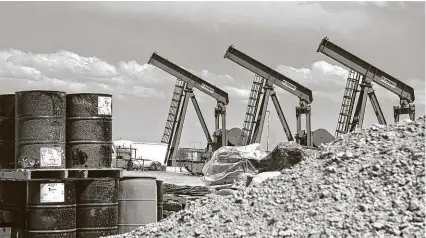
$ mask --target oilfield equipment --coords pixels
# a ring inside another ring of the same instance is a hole
[[[218,147],[227,145],[226,114],[226,105],[229,103],[228,94],[222,90],[164,58],[154,52],[151,57],[148,63],[154,65],[177,78],[175,87],[167,118],[165,129],[162,137],[161,142],[166,143],[168,146],[165,159],[164,164],[168,164],[173,159],[177,158],[179,144],[189,99],[191,99],[204,133],[208,142],[208,146],[213,150]],[[194,93],[193,88],[197,89],[217,100],[217,105],[215,109],[215,125],[214,142],[212,139],[205,122]],[[219,122],[221,118],[221,128],[219,128]]]
[[[33,90],[0,95],[0,228],[0,237],[26,238],[39,237],[96,237],[112,235],[129,231],[139,226],[161,220],[163,216],[163,182],[153,177],[135,176],[124,176],[122,169],[112,166],[113,145],[112,140],[112,96],[108,94],[85,93],[69,94],[59,91]],[[165,165],[178,157],[178,149],[188,104],[191,99],[208,143],[207,150],[213,151],[222,146],[241,146],[260,142],[269,99],[271,98],[288,141],[294,141],[304,146],[315,147],[333,140],[333,136],[324,129],[311,130],[311,104],[313,100],[312,91],[236,49],[231,44],[224,57],[255,73],[242,130],[238,128],[226,129],[226,107],[229,103],[228,94],[219,88],[176,65],[154,52],[148,62],[177,78],[161,142],[166,143]],[[408,114],[411,120],[415,120],[414,89],[392,76],[323,38],[317,50],[344,65],[350,69],[336,130],[336,137],[362,127],[368,96],[380,124],[387,124],[373,88],[374,82],[400,97],[400,104],[394,107],[394,121],[399,121],[400,114]],[[299,104],[296,108],[296,133],[293,137],[275,92],[275,85],[299,98]],[[215,132],[210,135],[194,93],[194,88],[216,99],[215,116]],[[304,113],[306,117],[306,129],[301,129],[301,117]],[[125,153],[131,161],[132,147]],[[186,157],[190,154],[182,150]]]
[[[246,145],[254,143],[260,143],[268,104],[270,96],[273,102],[280,121],[286,135],[288,141],[294,141],[293,137],[273,87],[277,86],[294,95],[299,98],[299,104],[296,108],[297,129],[296,136],[296,142],[302,145],[310,147],[329,142],[335,139],[325,129],[319,129],[313,132],[311,130],[311,104],[313,100],[312,91],[289,78],[236,49],[232,44],[227,50],[224,56],[225,57],[254,73],[255,75],[250,94],[242,131],[238,145]],[[306,118],[306,131],[301,129],[301,116],[303,113]]]
[[[317,51],[322,53],[342,64],[351,70],[347,79],[347,84],[344,93],[343,100],[336,130],[336,136],[355,130],[355,128],[362,128],[365,112],[367,97],[368,96],[379,123],[386,125],[386,121],[374,91],[372,81],[400,97],[400,105],[394,107],[394,119],[397,123],[401,114],[408,114],[411,120],[415,120],[415,106],[413,103],[415,99],[414,89],[401,81],[351,53],[333,43],[326,36],[320,43]],[[354,114],[352,115],[355,99],[357,103]],[[359,91],[358,99],[355,97]]]
[[[80,94],[68,94],[58,91],[32,90],[34,91],[21,91],[14,94],[0,95],[0,237],[22,238],[43,237],[96,237],[114,235],[128,227],[154,222],[162,218],[156,213],[162,209],[162,194],[162,182],[152,178],[143,177],[133,178],[133,183],[122,182],[127,179],[121,169],[111,168],[112,154],[112,95],[86,93]],[[129,211],[142,211],[137,216]],[[142,188],[148,188],[143,194],[139,192]]]

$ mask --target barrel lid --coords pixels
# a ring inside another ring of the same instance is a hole
[[[99,93],[75,93],[71,94],[67,94],[67,97],[74,96],[83,96],[87,95],[96,96],[103,96],[112,97],[112,95],[111,94]]]
[[[43,90],[26,90],[24,91],[18,91],[15,93],[23,93],[36,92],[40,92],[47,93],[45,92],[50,93],[65,93],[63,94],[67,93],[63,91],[59,91]]]
[[[156,177],[152,176],[145,175],[131,174],[123,174],[123,178],[122,176],[121,180],[130,179],[152,179],[156,180]]]

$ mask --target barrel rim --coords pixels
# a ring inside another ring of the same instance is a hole
[[[18,94],[24,93],[35,92],[44,92],[59,93],[65,94],[67,93],[63,91],[49,90],[24,90],[22,91],[17,91],[16,90],[15,95]]]
[[[124,177],[120,178],[120,182],[121,180],[134,179],[152,179],[157,180],[157,178],[152,176],[131,175],[124,175],[122,176]]]
[[[71,94],[67,94],[67,97],[76,96],[92,95],[95,96],[107,96],[111,97],[113,96],[112,94],[100,93],[73,93]]]

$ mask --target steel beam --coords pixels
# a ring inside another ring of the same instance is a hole
[[[172,75],[184,81],[188,84],[197,89],[203,92],[219,101],[227,105],[229,102],[228,94],[222,90],[215,86],[209,83],[195,75],[180,67],[164,58],[160,56],[154,52],[151,57],[148,63],[154,65],[159,68]]]
[[[379,103],[376,96],[373,88],[371,86],[368,93],[368,94],[370,101],[371,104],[378,120],[379,124],[385,125],[387,124],[383,113]]]
[[[260,143],[263,130],[264,123],[267,109],[270,95],[271,95],[273,88],[270,82],[267,81],[265,85],[265,91],[262,98],[261,105],[259,112],[257,116],[256,122],[253,135],[250,139],[250,144],[255,143]]]
[[[186,114],[190,95],[192,91],[192,89],[188,89],[188,84],[187,87],[184,91],[185,91],[185,94],[181,110],[177,124],[176,132],[174,136],[173,135],[172,143],[170,147],[170,151],[168,157],[165,159],[164,164],[167,165],[167,162],[172,159],[175,158],[178,151],[177,148],[179,147],[180,139]]]
[[[226,107],[224,104],[222,107],[222,115],[221,113],[222,121],[222,129],[221,127],[222,133],[222,146],[227,146],[227,138],[226,121]]]
[[[289,141],[293,141],[293,137],[288,124],[285,118],[284,114],[282,110],[279,102],[276,95],[275,91],[274,90],[271,94],[271,98],[275,107],[277,113],[280,120],[282,126],[287,137],[288,142]]]
[[[358,100],[356,109],[354,115],[350,131],[354,131],[356,127],[361,128],[362,128],[363,124],[367,99],[369,89],[371,86],[371,84],[369,84],[364,81],[365,77],[364,76],[363,82],[360,84],[361,88]]]
[[[213,142],[211,136],[209,132],[206,124],[201,111],[199,107],[198,103],[193,92],[192,91],[190,96],[195,110],[201,125],[205,135],[208,142],[209,143]]]
[[[224,58],[227,58],[243,67],[256,74],[271,82],[290,93],[296,96],[301,100],[311,103],[313,100],[312,91],[280,73],[267,66],[236,49],[231,45],[225,53]]]
[[[390,75],[358,57],[329,41],[329,40],[326,36],[321,42],[316,52],[320,52],[326,55],[349,68],[369,78],[376,83],[397,95],[401,98],[408,100],[410,102],[414,102],[415,98],[414,89],[396,78]]]

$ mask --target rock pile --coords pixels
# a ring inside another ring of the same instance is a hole
[[[190,207],[173,215],[169,218],[159,223],[147,225],[120,237],[316,237],[320,238],[331,237],[424,237],[425,221],[425,164],[425,116],[415,121],[406,121],[388,126],[373,125],[368,128],[344,135],[324,146],[314,155],[306,157],[292,168],[284,169],[282,175],[248,187],[243,190],[223,196],[211,194],[190,204]]]

